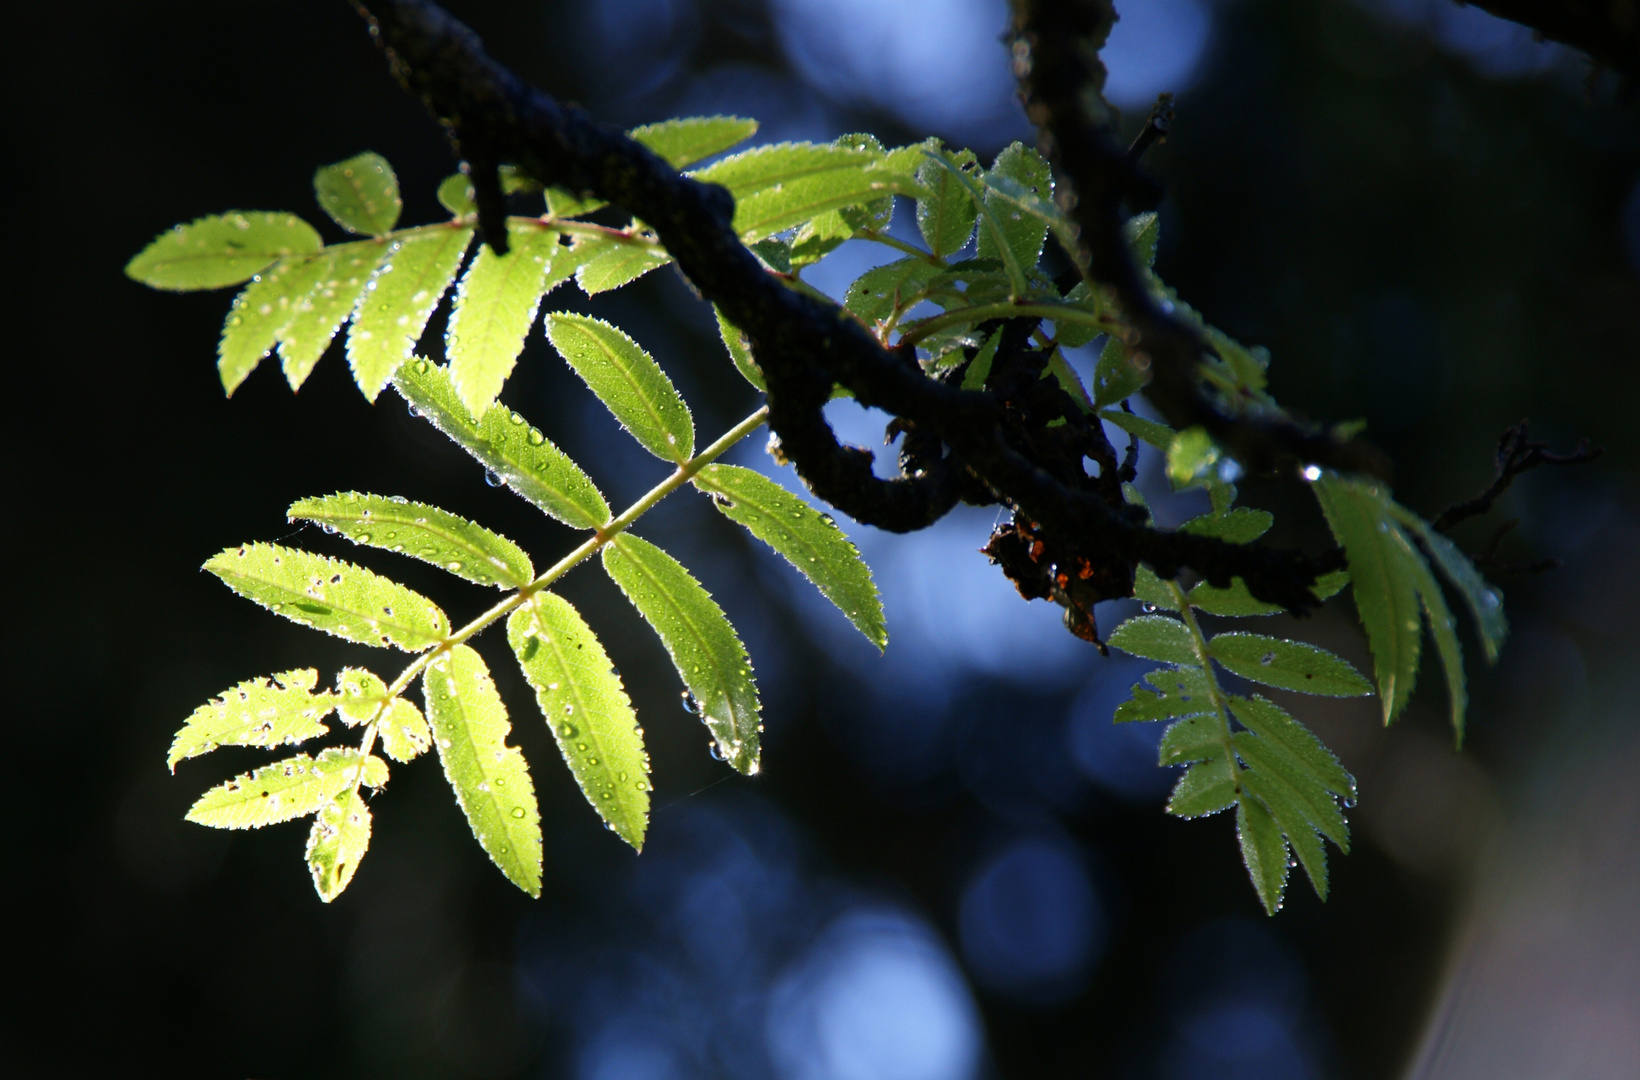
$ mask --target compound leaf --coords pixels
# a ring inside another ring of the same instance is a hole
[[[128,276],[153,288],[180,291],[211,289],[242,283],[282,258],[316,253],[322,246],[322,239],[312,227],[293,214],[274,212],[231,212],[223,215],[207,217],[176,227],[156,238],[124,267]]]
[[[543,591],[534,595],[508,619],[508,639],[564,758],[589,803],[622,839],[641,852],[646,829],[649,805],[648,759],[630,700],[601,643],[568,600]]]
[[[1327,651],[1304,643],[1250,633],[1235,632],[1218,635],[1207,644],[1210,655],[1232,673],[1258,683],[1306,693],[1336,697],[1365,696],[1372,693],[1372,685],[1347,662]]]
[[[682,168],[739,144],[754,135],[760,125],[754,119],[717,115],[718,116],[679,118],[641,126],[630,130],[629,135],[663,158],[674,168]]]
[[[345,561],[274,544],[254,543],[224,550],[203,565],[237,593],[284,617],[354,642],[418,651],[437,644],[450,634],[448,618],[433,602],[403,585]]]
[[[1420,658],[1422,622],[1413,564],[1423,561],[1390,516],[1388,498],[1375,486],[1326,474],[1312,484],[1330,528],[1347,555],[1356,606],[1370,645],[1386,724],[1394,719],[1410,699]]]
[[[366,240],[327,248],[314,262],[309,287],[295,303],[290,317],[279,333],[279,351],[285,376],[293,392],[300,388],[344,322],[352,315],[370,280],[374,269],[390,248],[384,241]]]
[[[869,569],[852,543],[830,519],[781,486],[754,470],[723,464],[709,464],[694,477],[694,486],[712,495],[716,508],[766,543],[809,579],[880,651],[886,647],[887,637],[880,597]]]
[[[402,553],[439,567],[474,583],[517,589],[533,581],[534,573],[529,557],[510,540],[454,514],[431,505],[411,502],[401,498],[350,492],[296,501],[288,510],[288,519],[312,521],[359,544]]]
[[[355,380],[368,400],[373,402],[401,365],[410,357],[435,307],[456,276],[475,229],[469,224],[452,223],[422,227],[395,239],[374,272],[356,309],[347,343],[347,355]]]
[[[314,175],[314,187],[319,204],[339,225],[353,233],[376,237],[386,236],[397,222],[403,205],[397,180],[389,163],[377,153],[365,152],[338,163],[320,168]]]
[[[1184,665],[1195,665],[1197,661],[1189,631],[1181,621],[1161,614],[1133,617],[1121,624],[1110,636],[1108,644],[1134,655],[1163,662]]]
[[[661,368],[640,346],[618,328],[590,316],[560,312],[547,315],[545,331],[557,350],[622,425],[650,452],[663,459],[681,463],[693,456],[694,434],[690,412]]]
[[[313,814],[339,795],[359,784],[379,789],[387,780],[387,764],[373,755],[361,761],[357,749],[332,749],[323,750],[315,760],[304,753],[252,771],[205,792],[187,813],[186,820],[213,828],[244,829],[261,827]]]
[[[532,897],[540,895],[542,852],[539,812],[527,764],[520,750],[505,743],[511,729],[507,713],[483,659],[470,647],[460,643],[432,662],[422,679],[426,706],[445,774],[480,845],[506,877]]]
[[[663,249],[651,244],[638,243],[614,236],[595,236],[580,238],[572,250],[576,266],[575,275],[578,286],[589,296],[621,287],[651,271],[672,262],[672,257]]]
[[[544,294],[555,253],[559,250],[558,232],[509,221],[509,253],[500,257],[486,244],[476,253],[457,290],[445,335],[449,375],[460,399],[474,417],[481,416],[496,398],[515,365]]]
[[[327,903],[333,900],[347,887],[368,848],[371,835],[371,815],[367,805],[356,790],[348,790],[343,796],[328,803],[317,814],[310,832],[305,855],[316,889],[322,901]]]
[[[761,726],[756,685],[745,649],[720,607],[684,567],[663,550],[629,533],[622,533],[602,550],[603,565],[609,575],[662,640],[689,694],[689,699],[715,739],[717,754],[748,776],[758,771]]]
[[[401,368],[393,380],[395,388],[417,412],[483,464],[492,476],[551,516],[576,528],[598,528],[610,519],[607,502],[582,469],[518,413],[493,404],[476,423],[458,397],[445,369],[419,358]]]
[[[328,733],[329,727],[321,721],[336,707],[337,699],[326,691],[313,692],[319,673],[311,668],[278,673],[270,678],[254,678],[240,683],[195,710],[175,736],[166,763],[173,771],[180,761],[207,753],[223,745],[269,747],[282,744],[294,744]]]

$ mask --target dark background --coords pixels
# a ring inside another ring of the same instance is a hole
[[[230,836],[181,822],[198,792],[261,758],[228,749],[165,774],[168,738],[195,706],[238,680],[280,669],[393,661],[282,622],[234,598],[197,566],[230,543],[278,539],[341,554],[334,540],[284,523],[289,501],[342,488],[408,495],[481,519],[547,561],[570,541],[387,395],[372,409],[351,387],[338,345],[294,398],[270,363],[224,401],[211,362],[229,294],[158,295],[123,278],[124,261],[170,224],[230,208],[294,210],[339,239],[311,201],[312,169],[370,147],[397,167],[410,224],[435,218],[434,187],[453,165],[438,129],[392,82],[356,17],[342,3],[31,5],[8,37],[10,235],[6,711],[8,941],[0,1066],[8,1075],[762,1077],[1386,1077],[1405,1070],[1450,1002],[1481,911],[1510,910],[1543,851],[1569,851],[1561,815],[1593,798],[1584,840],[1634,826],[1633,772],[1598,773],[1636,755],[1626,697],[1636,576],[1633,401],[1640,386],[1640,120],[1578,60],[1477,13],[1420,0],[1154,0],[1131,11],[1121,62],[1130,123],[1157,89],[1181,90],[1176,136],[1148,162],[1168,186],[1158,270],[1195,306],[1238,339],[1270,346],[1278,398],[1319,419],[1361,418],[1398,464],[1398,496],[1427,515],[1485,484],[1496,435],[1523,415],[1559,445],[1586,434],[1609,448],[1598,467],[1526,478],[1502,511],[1521,518],[1506,557],[1562,556],[1568,568],[1538,579],[1501,578],[1516,633],[1496,670],[1472,662],[1471,740],[1454,756],[1432,671],[1405,720],[1383,732],[1373,702],[1298,704],[1362,782],[1353,853],[1333,858],[1333,898],[1322,905],[1299,879],[1279,917],[1265,918],[1239,864],[1230,820],[1179,822],[1160,812],[1170,778],[1148,763],[1156,735],[1111,729],[1108,715],[1141,668],[1070,640],[1045,604],[1023,605],[978,554],[993,515],[963,514],[918,537],[859,536],[886,592],[892,646],[881,660],[788,572],[697,501],[678,495],[639,527],[693,567],[738,622],[759,670],[768,722],[763,775],[747,781],[711,760],[663,653],[595,570],[574,573],[562,587],[603,634],[647,723],[657,787],[650,845],[639,859],[599,827],[491,640],[483,639],[535,772],[547,835],[544,896],[531,902],[485,862],[430,761],[401,768],[376,806],[373,847],[347,894],[321,905],[300,862],[304,825]],[[763,118],[765,138],[822,138],[869,129],[892,145],[937,133],[989,155],[1028,131],[1007,92],[1000,3],[622,2],[452,5],[502,59],[538,85],[624,124],[719,110]],[[1498,969],[1534,989],[1535,1014],[1568,1000],[1619,1010],[1566,1045],[1625,1057],[1624,993],[1638,989],[1633,934],[1578,952],[1578,895],[1614,895],[1600,873],[1634,884],[1634,843],[1555,869],[1560,982],[1523,962]],[[592,304],[569,288],[548,300],[616,319],[669,367],[707,438],[755,406],[681,282],[668,270]],[[504,397],[581,460],[617,506],[659,478],[535,335]],[[1281,542],[1325,540],[1301,485],[1281,476],[1246,483],[1247,501],[1279,510]],[[470,618],[489,598],[425,570],[366,558]],[[1370,665],[1345,601],[1295,631]],[[829,46],[810,18],[857,36]],[[958,90],[915,96],[933,72]],[[870,437],[860,416],[838,414],[852,438]],[[1475,1030],[1510,1030],[1502,1011]]]

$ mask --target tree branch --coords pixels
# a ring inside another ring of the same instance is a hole
[[[860,521],[900,532],[926,526],[952,507],[962,485],[951,478],[965,469],[1072,556],[1112,568],[1146,562],[1165,578],[1189,567],[1220,587],[1241,576],[1255,596],[1300,612],[1317,603],[1310,588],[1318,575],[1336,567],[1336,552],[1320,558],[1148,528],[1139,511],[1062,481],[1009,441],[1003,407],[992,393],[965,391],[927,377],[914,361],[885,348],[842,311],[787,288],[766,272],[730,227],[734,202],[724,189],[687,178],[621,132],[528,86],[486,54],[476,35],[428,0],[383,0],[369,8],[352,1],[388,55],[395,76],[451,131],[459,146],[481,146],[486,162],[510,161],[539,182],[593,194],[623,208],[653,228],[690,283],[748,336],[767,381],[770,421],[784,451],[817,496]],[[840,446],[821,412],[835,382],[849,388],[862,404],[881,408],[949,446],[952,465],[889,481],[872,476],[868,453]],[[1140,337],[1154,349],[1191,345],[1169,368],[1168,383],[1194,381],[1194,334],[1185,337],[1145,299]],[[1134,296],[1144,296],[1123,246],[1121,263],[1102,248],[1095,265],[1117,276]],[[1303,458],[1352,468],[1360,458],[1324,438]],[[1115,212],[1121,192],[1088,203]],[[1248,425],[1217,424],[1230,435]],[[1174,389],[1180,400],[1206,400]]]

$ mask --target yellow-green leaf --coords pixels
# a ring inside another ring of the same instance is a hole
[[[534,571],[528,556],[511,541],[472,522],[437,507],[392,497],[349,492],[297,501],[288,509],[288,519],[314,521],[330,532],[338,532],[356,543],[398,552],[439,567],[474,583],[505,588],[520,588],[533,580]]]
[[[758,772],[761,726],[756,685],[745,649],[720,607],[683,566],[657,546],[624,532],[602,550],[605,570],[662,640],[688,691],[690,701],[716,740],[716,754],[745,774]]]
[[[522,753],[505,742],[511,730],[507,713],[488,670],[479,654],[466,645],[456,645],[432,662],[422,678],[427,711],[446,777],[480,845],[508,878],[531,896],[540,895],[542,851],[539,813],[530,775]]]
[[[546,333],[556,349],[636,440],[657,457],[681,463],[693,456],[694,434],[689,410],[659,365],[623,331],[601,320],[583,315],[557,311],[546,316]]]
[[[354,233],[377,237],[387,234],[397,222],[402,206],[397,179],[389,163],[377,153],[366,152],[316,171],[314,181],[316,196],[323,209],[342,227]]]
[[[319,234],[297,216],[288,213],[247,211],[202,218],[186,225],[180,225],[158,237],[126,265],[126,275],[153,288],[181,291],[220,288],[245,281],[282,258],[316,253],[323,245]]]
[[[375,268],[390,249],[385,241],[366,240],[327,248],[314,262],[309,287],[295,303],[291,316],[279,333],[279,351],[285,376],[293,391],[300,388],[344,322],[352,315],[370,280]]]
[[[371,836],[371,815],[367,805],[357,791],[351,789],[324,806],[316,816],[310,832],[305,855],[315,887],[322,901],[327,903],[335,899],[349,884],[367,850]]]
[[[474,232],[472,225],[454,223],[422,227],[395,239],[374,272],[355,313],[347,344],[347,355],[356,381],[368,400],[373,401],[401,365],[409,359],[435,307],[455,277]]]
[[[254,543],[224,550],[203,565],[237,593],[289,619],[355,642],[418,651],[436,644],[449,635],[448,617],[431,601],[403,585],[348,562],[274,544]]]
[[[682,168],[739,144],[754,135],[759,126],[756,120],[738,117],[717,115],[704,117],[677,118],[632,129],[629,135],[662,157],[674,168]]]
[[[1255,634],[1235,632],[1218,635],[1208,643],[1208,651],[1213,658],[1233,673],[1249,680],[1279,688],[1320,695],[1343,697],[1371,695],[1373,686],[1352,666],[1328,651],[1304,643]]]
[[[642,849],[649,808],[648,758],[630,701],[600,642],[570,603],[555,594],[540,592],[515,611],[508,621],[508,639],[564,758],[589,803],[619,836],[636,849]]]
[[[559,242],[556,230],[509,221],[509,252],[500,257],[487,245],[480,248],[458,286],[445,338],[450,377],[461,399],[473,416],[480,416],[494,401],[513,368],[538,311]]]
[[[329,727],[321,721],[336,707],[337,699],[326,691],[313,692],[319,675],[314,668],[286,671],[267,678],[254,678],[240,683],[195,710],[175,736],[166,762],[173,771],[180,761],[207,753],[223,745],[270,747],[283,744],[294,744],[328,733]]]
[[[188,812],[186,820],[214,828],[245,829],[262,827],[315,813],[342,793],[360,784],[377,789],[387,782],[387,763],[371,755],[361,763],[357,749],[326,749],[315,759],[303,753],[242,775],[204,793]]]

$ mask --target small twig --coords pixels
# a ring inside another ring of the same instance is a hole
[[[1558,454],[1548,451],[1547,444],[1528,439],[1528,421],[1524,419],[1505,431],[1500,440],[1496,456],[1495,479],[1478,495],[1454,504],[1435,518],[1431,524],[1437,531],[1446,532],[1463,521],[1487,512],[1520,474],[1542,465],[1562,466],[1586,464],[1600,457],[1604,450],[1583,438],[1571,453]]]
[[[1130,166],[1137,166],[1140,159],[1151,146],[1165,143],[1174,119],[1174,95],[1170,93],[1162,93],[1158,97],[1147,121],[1127,152],[1127,161]]]

